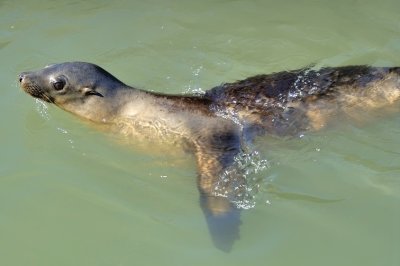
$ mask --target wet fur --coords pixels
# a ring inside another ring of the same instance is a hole
[[[301,131],[314,130],[319,130],[325,126],[334,115],[341,112],[350,116],[352,112],[372,110],[392,104],[400,98],[399,81],[400,68],[396,67],[388,68],[377,68],[366,66],[347,66],[334,68],[323,68],[319,70],[304,69],[267,75],[258,75],[238,82],[224,84],[212,89],[206,93],[206,97],[212,100],[217,109],[228,109],[230,113],[237,114],[239,119],[245,123],[257,127],[265,132],[281,135],[293,135]]]

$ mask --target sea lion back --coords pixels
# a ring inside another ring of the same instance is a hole
[[[361,101],[362,96],[373,97],[377,90],[388,91],[392,90],[399,91],[399,80],[400,68],[394,67],[347,66],[323,68],[318,70],[307,68],[264,75],[259,75],[235,82],[222,84],[206,92],[205,96],[214,102],[214,109],[220,112],[225,113],[240,120],[242,124],[262,129],[262,133],[267,132],[283,135],[292,135],[310,129],[320,129],[321,125],[316,126],[314,120],[317,115],[320,120],[319,112],[329,114],[342,108],[353,103],[348,102],[349,96],[354,96]],[[329,111],[323,110],[324,104]],[[391,103],[391,99],[385,99]],[[317,112],[311,113],[317,109]],[[337,99],[343,100],[338,102]]]

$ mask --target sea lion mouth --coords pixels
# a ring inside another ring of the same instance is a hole
[[[23,86],[24,91],[31,95],[33,97],[38,98],[50,103],[54,103],[54,99],[51,97],[47,95],[37,86],[28,84],[28,85]]]
[[[21,74],[19,78],[21,88],[27,93],[31,95],[32,97],[41,99],[45,101],[50,103],[54,103],[54,99],[50,96],[45,94],[45,93],[41,87],[34,83],[32,83],[29,81]]]

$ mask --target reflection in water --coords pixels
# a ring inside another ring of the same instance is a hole
[[[323,198],[316,196],[293,192],[286,192],[279,189],[279,187],[272,184],[268,184],[265,191],[269,194],[269,195],[274,196],[278,199],[295,200],[299,200],[306,201],[314,203],[333,203],[342,201],[345,199],[329,199]]]

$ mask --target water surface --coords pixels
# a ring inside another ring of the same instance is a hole
[[[199,203],[195,179],[196,168],[193,158],[183,153],[152,152],[139,146],[125,146],[117,137],[98,132],[87,124],[52,106],[44,106],[22,92],[16,82],[18,73],[56,62],[79,60],[100,64],[128,84],[150,90],[171,93],[202,91],[216,85],[258,74],[299,68],[312,64],[320,66],[337,66],[353,64],[400,65],[400,1],[160,1],[0,1],[0,119],[2,123],[0,163],[0,264],[5,265],[316,265],[399,265],[400,231],[400,118],[397,114],[388,116],[378,113],[370,123],[350,125],[346,124],[321,132],[288,139],[267,136],[258,140],[254,147],[268,163],[268,168],[253,175],[259,187],[254,208],[243,212],[240,237],[229,254],[213,247]]]

